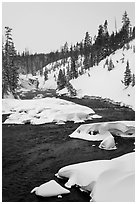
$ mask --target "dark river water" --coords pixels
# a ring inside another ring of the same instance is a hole
[[[55,197],[47,198],[42,198],[30,193],[33,188],[51,180],[54,179],[64,187],[64,181],[59,180],[53,175],[61,168],[66,165],[82,162],[101,159],[110,159],[133,151],[135,138],[126,138],[114,137],[117,144],[117,150],[109,151],[98,149],[100,142],[92,142],[76,139],[69,138],[69,135],[80,125],[69,122],[64,125],[48,124],[35,126],[27,124],[25,125],[2,125],[2,201],[5,202],[85,202],[90,200],[88,193],[82,193],[77,187],[73,187],[70,194],[64,195],[60,198]],[[109,105],[104,102],[95,100],[79,99],[71,99],[71,100],[80,104],[92,107],[94,111],[104,117],[101,119],[90,120],[85,123],[93,122],[119,120],[134,120],[135,116],[133,110],[126,108],[122,108],[116,105]],[[3,121],[5,120],[6,116],[3,116]],[[96,146],[92,147],[93,143]]]

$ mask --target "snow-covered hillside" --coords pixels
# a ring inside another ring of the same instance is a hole
[[[111,99],[117,102],[121,102],[134,108],[135,106],[134,93],[135,95],[135,87],[130,86],[126,89],[122,81],[124,78],[124,73],[126,69],[127,61],[128,59],[129,63],[129,66],[132,74],[135,73],[135,54],[133,51],[133,47],[135,43],[135,41],[130,42],[130,47],[128,50],[126,49],[123,50],[123,48],[116,51],[116,52],[100,62],[98,66],[95,66],[90,69],[87,73],[77,78],[78,79],[71,80],[71,82],[74,88],[78,91],[80,97],[81,96],[87,95],[92,96],[98,96]],[[109,72],[106,64],[105,66],[106,59],[110,60],[111,58],[114,65],[114,69],[110,71]]]

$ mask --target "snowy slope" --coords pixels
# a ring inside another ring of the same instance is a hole
[[[130,86],[126,89],[125,88],[121,81],[124,77],[124,73],[126,68],[127,63],[127,59],[129,62],[129,66],[131,70],[132,74],[135,73],[135,54],[133,51],[133,47],[135,43],[133,40],[130,44],[130,48],[131,49],[127,50],[120,49],[115,52],[115,54],[111,54],[108,58],[109,61],[111,58],[115,67],[112,71],[108,71],[106,66],[105,65],[106,59],[102,60],[99,64],[98,66],[95,66],[91,68],[89,72],[83,75],[81,76],[77,79],[71,81],[72,84],[76,90],[78,90],[81,96],[87,95],[94,96],[98,96],[111,99],[117,102],[122,102],[133,107],[134,109],[135,105],[135,101],[134,98],[135,92],[135,88]],[[91,74],[89,78],[88,73]]]

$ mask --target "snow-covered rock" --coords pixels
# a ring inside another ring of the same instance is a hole
[[[109,136],[106,138],[100,143],[99,148],[102,149],[109,150],[113,150],[117,149],[115,143],[114,137],[113,136]]]
[[[91,108],[73,103],[62,99],[54,98],[48,98],[47,96],[47,98],[28,100],[7,99],[2,99],[2,113],[5,114],[11,114],[8,118],[4,123],[7,124],[9,123],[24,124],[29,121],[31,124],[41,124],[54,122],[57,123],[63,123],[67,121],[82,122],[91,118],[95,113]]]
[[[59,95],[68,95],[69,93],[68,94],[68,90],[65,86],[65,88],[57,91],[56,93]]]
[[[86,162],[66,166],[60,169],[56,175],[63,178],[67,178],[68,180],[65,186],[70,188],[75,185],[76,185],[80,186],[82,190],[91,192],[91,197],[96,201],[105,201],[104,198],[105,198],[107,202],[107,190],[108,188],[110,193],[112,186],[114,190],[119,186],[119,191],[113,192],[112,191],[113,197],[112,195],[111,201],[116,201],[114,200],[121,201],[121,200],[122,195],[119,199],[118,196],[121,191],[121,195],[128,190],[128,194],[129,192],[128,198],[124,199],[123,197],[123,200],[130,201],[128,200],[133,201],[134,199],[134,181],[132,184],[133,179],[132,174],[134,174],[135,170],[135,153],[129,153],[111,160],[101,160]],[[130,186],[125,188],[127,189],[123,189],[124,183]],[[103,195],[100,189],[104,189],[103,191],[105,196],[103,197],[99,197]],[[110,177],[113,177],[112,171],[114,174],[115,179]],[[127,176],[131,175],[131,177],[130,178]],[[114,198],[114,194],[116,198],[118,199]],[[128,189],[131,187],[131,190]]]
[[[62,194],[66,194],[70,193],[70,191],[64,188],[60,185],[54,180],[52,180],[48,182],[43,184],[38,187],[35,187],[31,192],[31,193],[35,192],[36,195],[44,197],[48,197],[57,196]]]
[[[39,99],[43,98],[43,94],[39,94],[32,99]]]
[[[101,141],[107,138],[108,137],[112,137],[111,133],[117,136],[126,137],[135,137],[135,121],[116,121],[112,122],[102,122],[98,123],[84,124],[80,126],[70,135],[68,135],[72,138],[75,138],[82,139],[90,141]]]

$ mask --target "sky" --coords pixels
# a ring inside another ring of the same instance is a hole
[[[12,34],[13,39],[17,51],[21,52],[27,49],[32,53],[47,53],[59,49],[67,41],[69,45],[74,44],[81,41],[85,37],[85,33],[88,31],[91,37],[97,36],[97,32],[99,25],[104,24],[105,20],[109,21],[108,22],[108,27],[110,33],[115,30],[115,18],[116,20],[117,29],[121,28],[122,15],[126,10],[133,27],[135,24],[135,2],[2,2],[2,33],[4,37],[4,27],[8,26],[13,29]]]

